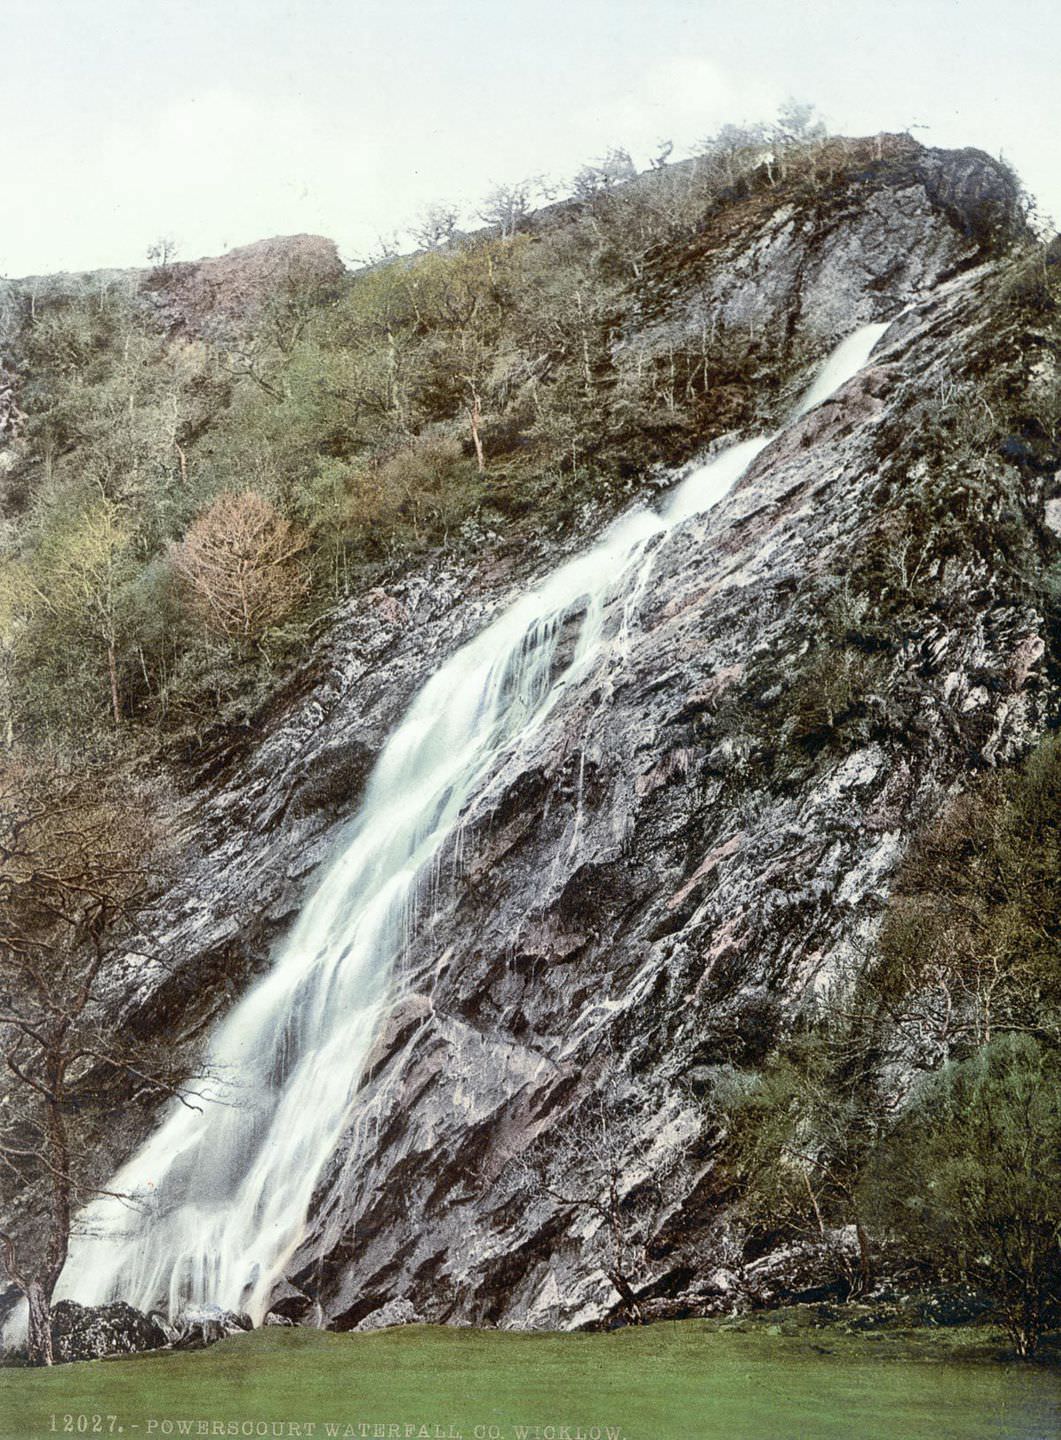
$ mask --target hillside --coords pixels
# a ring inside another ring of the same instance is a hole
[[[133,275],[9,283],[1,296],[0,471],[6,522],[0,637],[11,765],[71,752],[148,790],[169,850],[135,924],[107,953],[104,1015],[191,1073],[211,1035],[242,1035],[248,1129],[232,1120],[232,1169],[249,1173],[269,1136],[269,1185],[230,1204],[252,1228],[274,1203],[299,1233],[277,1262],[224,1255],[222,1305],[352,1327],[395,1302],[433,1322],[565,1329],[860,1293],[940,1280],[866,1197],[919,1087],[1020,1034],[1053,1064],[1061,1038],[1057,943],[1058,472],[1061,468],[1061,252],[1028,233],[1013,177],[979,151],[941,152],[886,136],[796,148],[781,166],[712,155],[529,217],[510,235],[488,232],[347,275],[328,242],[305,236]],[[77,1250],[63,1283],[73,1299],[157,1303],[179,1265],[173,1216],[113,1244],[111,1269]],[[432,784],[440,797],[397,873],[416,875],[355,986],[342,969],[361,942],[359,845],[382,867],[404,812]],[[95,1085],[88,1072],[83,1108],[108,1174],[127,1160],[158,1120],[156,1097]],[[299,1067],[312,1061],[321,1113],[345,1052],[360,1056],[339,1137],[285,1111]],[[240,1018],[251,981],[297,953],[322,957],[293,983],[275,1058],[273,1021]],[[228,1192],[202,1159],[175,1180],[175,1207],[208,1233]],[[678,500],[678,484],[744,458],[716,502]],[[6,1206],[30,1246],[44,1191],[16,1185]],[[487,715],[496,729],[460,770],[442,772]],[[858,331],[868,348],[849,376],[833,348]],[[837,387],[796,408],[827,355]],[[505,658],[473,707],[488,645]],[[287,1195],[301,1166],[313,1192],[308,1211]],[[241,554],[238,586],[218,558]]]

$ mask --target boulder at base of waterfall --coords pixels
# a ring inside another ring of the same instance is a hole
[[[372,1331],[390,1327],[423,1322],[423,1317],[418,1313],[410,1300],[402,1297],[387,1302],[364,1318],[355,1328],[358,1331]]]
[[[766,1308],[784,1304],[844,1299],[851,1293],[853,1279],[859,1274],[859,1250],[853,1226],[830,1231],[819,1241],[798,1242],[772,1252],[746,1266],[742,1278],[742,1288],[753,1307]]]
[[[249,1316],[226,1310],[212,1303],[186,1307],[178,1317],[176,1323],[177,1335],[173,1343],[175,1349],[194,1349],[203,1348],[230,1335],[244,1333],[253,1329],[253,1323]]]
[[[305,1322],[315,1308],[315,1304],[311,1297],[290,1283],[285,1281],[275,1293],[265,1323],[291,1322],[296,1324]]]
[[[171,1335],[157,1317],[147,1315],[124,1302],[115,1302],[99,1306],[84,1306],[68,1300],[60,1300],[52,1309],[51,1327],[54,1359],[61,1363],[160,1349],[170,1343]]]

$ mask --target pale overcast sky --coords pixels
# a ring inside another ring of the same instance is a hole
[[[676,153],[726,121],[768,117],[789,94],[816,103],[834,131],[851,134],[910,128],[925,144],[978,146],[1013,161],[1052,219],[1061,219],[1061,2],[1055,0],[573,0],[67,0],[0,0],[0,157],[0,275],[143,263],[147,246],[166,233],[189,259],[269,235],[305,231],[332,235],[347,258],[364,254],[434,199],[474,203],[494,182],[544,172],[563,178],[611,145],[626,145],[643,166],[657,141],[672,138]]]

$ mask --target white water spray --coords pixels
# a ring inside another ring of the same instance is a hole
[[[161,1306],[173,1314],[190,1302],[213,1302],[261,1320],[274,1287],[300,1242],[315,1185],[343,1135],[396,964],[410,938],[418,895],[445,845],[505,755],[539,728],[565,689],[621,651],[649,577],[649,541],[721,500],[772,437],[760,437],[729,448],[687,475],[657,511],[640,507],[619,520],[586,552],[564,563],[447,660],[422,689],[379,758],[361,807],[269,972],[232,1011],[213,1037],[207,1064],[221,1079],[200,1111],[174,1105],[160,1128],[111,1182],[111,1191],[138,1197],[136,1207],[105,1197],[87,1209],[58,1293],[89,1304],[120,1297],[145,1310]],[[830,356],[797,409],[797,417],[833,393],[860,369],[887,325],[872,325],[847,338]],[[564,621],[579,624],[574,650],[556,674]]]

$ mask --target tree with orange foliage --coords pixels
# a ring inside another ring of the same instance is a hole
[[[308,585],[300,560],[307,543],[306,536],[255,490],[223,493],[197,517],[182,541],[171,549],[171,561],[193,609],[209,632],[250,642],[284,619],[305,593]]]

